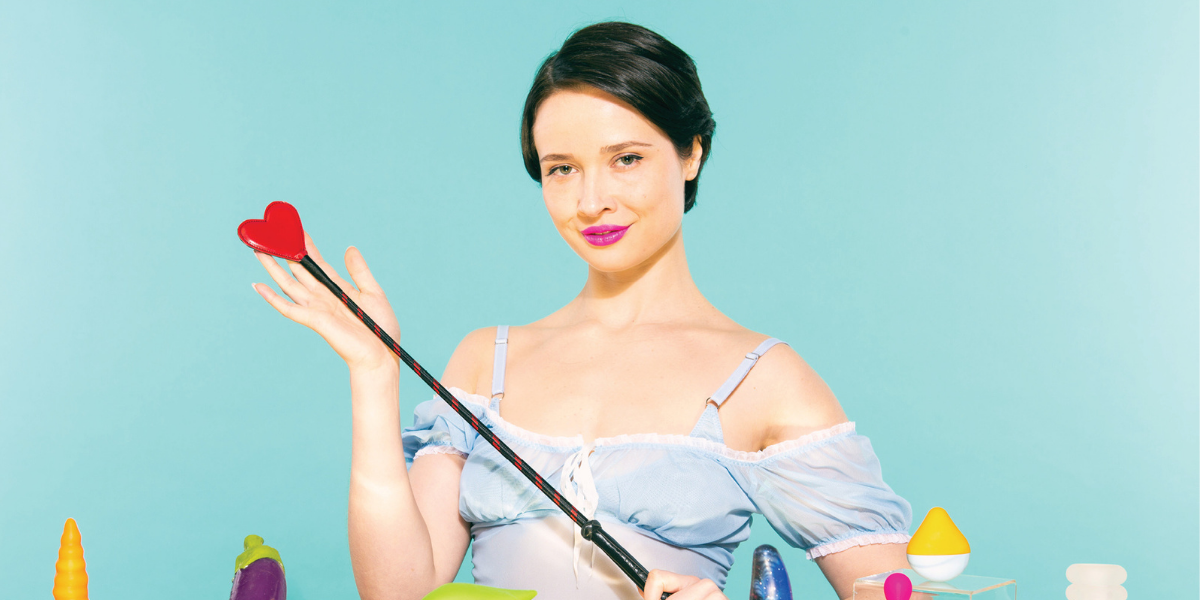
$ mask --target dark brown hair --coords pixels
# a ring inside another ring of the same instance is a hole
[[[694,62],[686,53],[658,34],[642,26],[623,22],[602,22],[578,30],[567,39],[559,50],[548,57],[539,68],[525,103],[521,127],[521,146],[527,172],[536,181],[541,181],[541,168],[532,135],[534,117],[541,102],[558,90],[589,86],[609,94],[631,106],[668,136],[681,159],[691,156],[694,139],[699,135],[702,152],[700,169],[709,157],[715,122],[703,93]],[[700,170],[693,180],[685,182],[684,201],[685,212],[694,207]]]

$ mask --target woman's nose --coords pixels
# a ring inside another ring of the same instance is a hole
[[[590,217],[598,217],[606,211],[615,211],[616,203],[606,191],[607,187],[600,176],[589,176],[585,174],[583,178],[582,192],[579,200],[577,210],[580,215]]]

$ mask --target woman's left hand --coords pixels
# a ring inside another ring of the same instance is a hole
[[[729,600],[711,579],[700,579],[694,576],[682,575],[657,569],[651,571],[648,575],[642,597],[646,600],[660,600],[663,592],[670,593],[672,600]]]

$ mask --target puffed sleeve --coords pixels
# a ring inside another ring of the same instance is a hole
[[[860,545],[894,543],[906,543],[911,522],[911,506],[883,481],[880,464],[867,437],[855,433],[853,423],[845,423],[764,450],[765,458],[742,464],[733,474],[756,507],[778,533],[791,545],[806,550],[807,558],[812,559]]]
[[[442,399],[436,396],[432,399],[421,403],[415,409],[412,424],[402,429],[402,439],[406,465],[410,467],[414,459],[425,454],[438,453],[450,453],[466,457],[471,452],[478,435],[454,409]],[[480,416],[484,409],[481,405],[468,401],[455,388],[452,392],[470,410]]]

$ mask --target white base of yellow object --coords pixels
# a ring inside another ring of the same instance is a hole
[[[970,553],[950,555],[918,555],[908,554],[907,558],[912,569],[920,575],[930,581],[941,582],[947,581],[961,574],[968,564]]]

